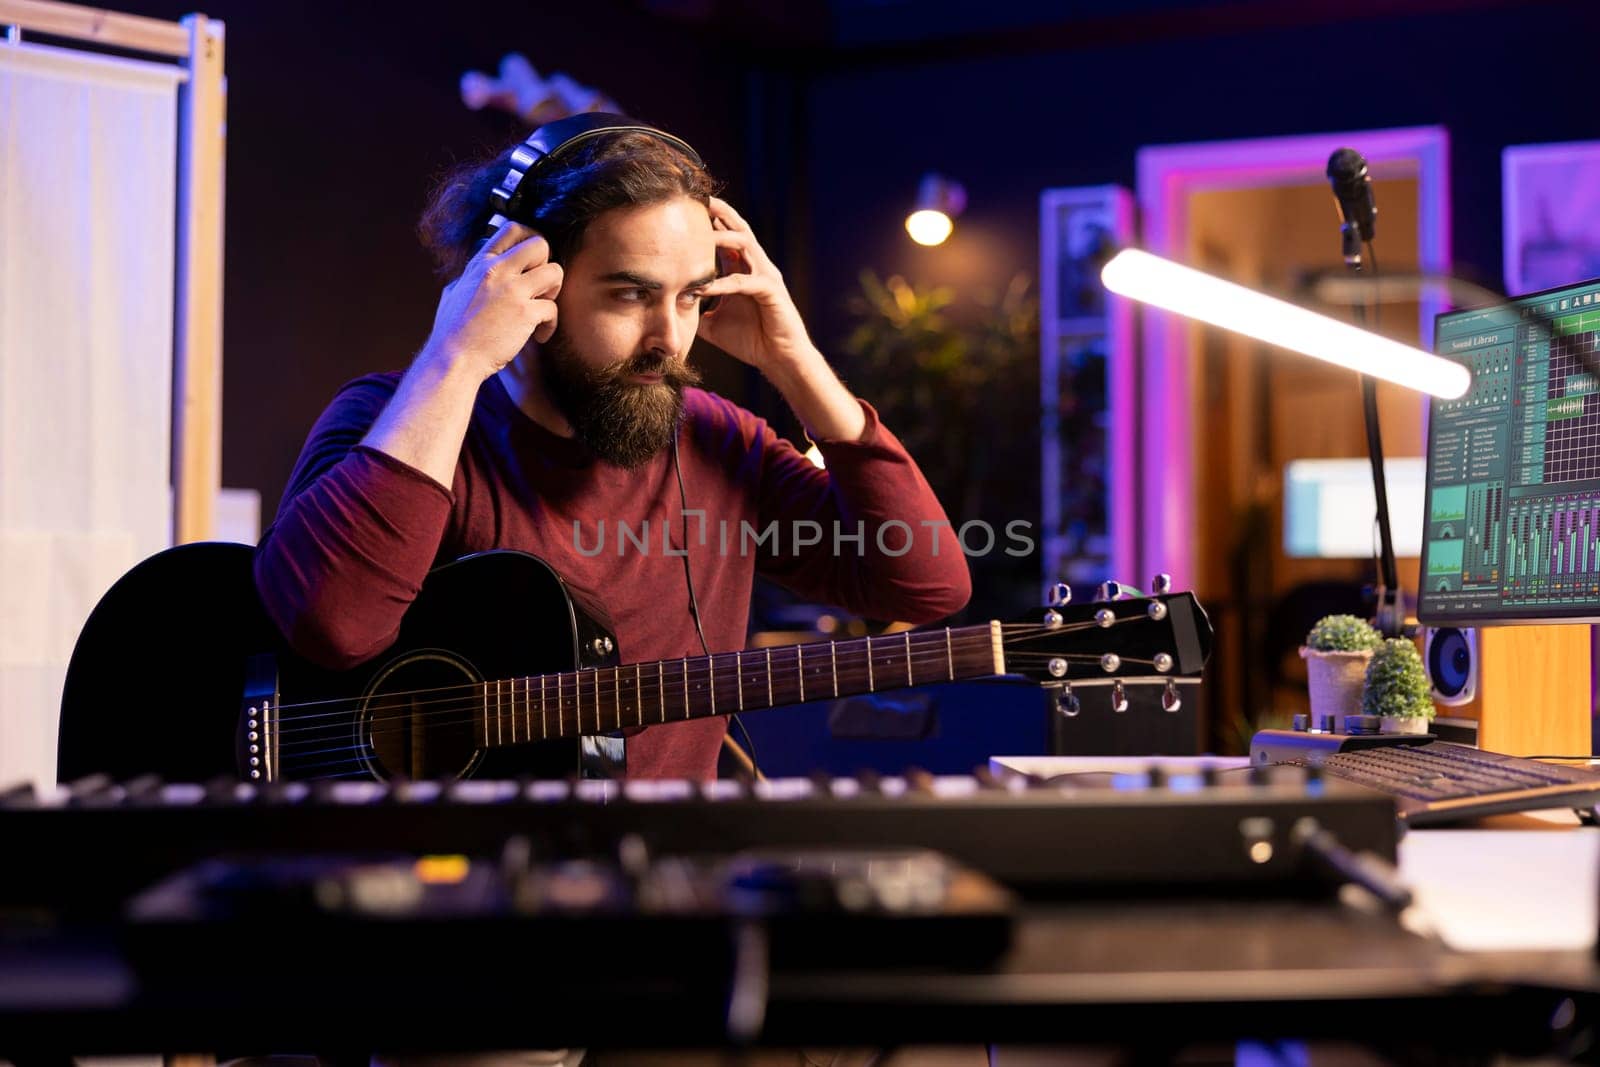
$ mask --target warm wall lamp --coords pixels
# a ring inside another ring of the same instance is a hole
[[[905,226],[912,239],[925,246],[936,246],[944,242],[953,230],[953,221],[966,207],[966,192],[961,184],[934,173],[928,173],[921,180],[914,210],[906,219]]]

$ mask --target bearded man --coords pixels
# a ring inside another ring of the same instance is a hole
[[[605,604],[627,662],[701,655],[696,615],[710,653],[744,648],[753,580],[759,572],[806,598],[869,616],[927,623],[961,609],[971,593],[967,564],[943,511],[914,462],[868,404],[852,396],[811,341],[778,270],[690,148],[671,134],[618,117],[579,116],[573,129],[531,156],[526,146],[457,170],[439,186],[419,230],[446,281],[431,333],[405,372],[367,376],[344,386],[314,426],[256,558],[256,584],[265,608],[295,651],[326,667],[352,667],[387,648],[430,568],[465,554],[500,548],[532,553]],[[700,388],[687,354],[697,336],[760,370],[784,398],[826,458],[821,470],[753,413]],[[609,749],[610,764],[630,777],[711,779],[727,724],[719,717],[645,727]]]

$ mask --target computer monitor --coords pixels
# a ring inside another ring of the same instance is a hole
[[[1600,351],[1600,283],[1599,279],[1517,298],[1492,307],[1443,313],[1436,318],[1435,353],[1465,363],[1474,373],[1469,393],[1455,400],[1433,399],[1429,424],[1418,618],[1432,625],[1600,621]]]

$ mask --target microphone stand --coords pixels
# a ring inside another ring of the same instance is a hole
[[[1380,546],[1380,554],[1376,590],[1375,624],[1378,630],[1387,638],[1404,637],[1405,625],[1390,519],[1377,400],[1377,381],[1364,373],[1360,378],[1365,429],[1372,472]],[[1346,224],[1342,229],[1344,259],[1352,274],[1363,274],[1360,234],[1355,224]],[[1362,301],[1352,306],[1359,326],[1367,328],[1367,305]],[[1366,261],[1374,278],[1377,272],[1375,256],[1368,241]]]

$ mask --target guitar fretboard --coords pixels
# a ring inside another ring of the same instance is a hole
[[[983,625],[724,653],[491,681],[478,687],[482,703],[482,742],[486,748],[734,713],[932,683],[988,676],[1005,671],[996,622]]]

